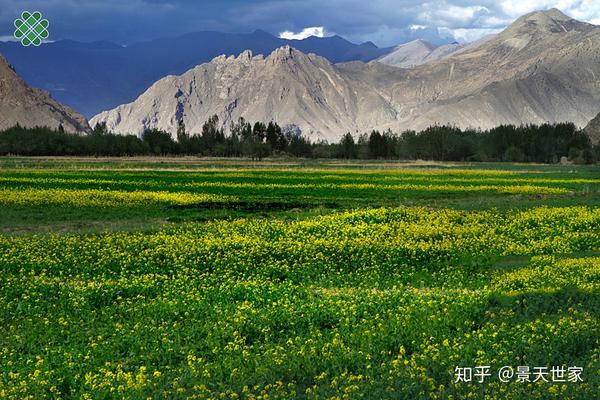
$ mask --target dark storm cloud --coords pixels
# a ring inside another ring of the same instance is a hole
[[[205,1],[183,0],[91,0],[87,1],[65,0],[0,0],[0,36],[12,35],[12,22],[21,10],[41,10],[51,23],[51,34],[53,39],[67,38],[86,41],[103,39],[126,43],[166,36],[173,36],[192,31],[213,30],[228,32],[249,32],[259,28],[277,34],[283,31],[299,32],[308,27],[324,27],[327,32],[338,34],[356,42],[371,40],[379,45],[391,45],[419,37],[436,40],[441,36],[469,39],[503,28],[521,14],[538,9],[558,7],[575,18],[600,23],[600,3],[596,0],[482,0],[478,1],[450,0],[415,1],[411,0],[298,0],[211,0]]]

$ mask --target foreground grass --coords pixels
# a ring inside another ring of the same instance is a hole
[[[589,399],[597,397],[600,363],[600,217],[597,170],[590,168],[535,166],[473,169],[470,165],[336,167],[207,168],[174,171],[148,159],[133,169],[87,168],[87,160],[51,160],[41,169],[29,158],[26,164],[0,170],[0,320],[0,398],[174,398],[320,399],[325,398],[430,398]],[[583,367],[581,382],[500,382],[496,373],[501,366]],[[455,383],[455,368],[489,365],[494,374],[483,383]]]
[[[593,393],[598,382],[598,284],[600,265],[598,256],[556,258],[552,255],[600,250],[600,212],[584,208],[543,208],[506,215],[494,212],[429,211],[425,209],[384,209],[344,213],[295,222],[257,219],[184,226],[149,234],[125,233],[96,236],[63,236],[4,238],[0,243],[2,321],[2,361],[4,368],[0,392],[9,398],[40,397],[213,398],[229,397],[326,398],[345,393],[349,398],[376,397],[446,398],[483,392],[481,385],[453,383],[454,366],[490,365],[579,366],[585,369],[584,381],[570,384],[505,384],[491,378],[484,392],[506,398],[549,398],[556,389],[561,395],[583,398]],[[503,256],[533,256],[530,261],[502,263]]]

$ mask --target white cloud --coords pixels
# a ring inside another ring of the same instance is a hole
[[[19,42],[20,40],[10,35],[0,35],[0,42]],[[44,40],[41,42],[45,44],[48,43],[54,43],[54,40]]]
[[[568,15],[576,19],[592,23],[600,21],[600,2],[597,0],[530,0],[526,1],[520,0],[502,0],[500,3],[500,10],[506,15],[515,18],[527,13],[538,10],[553,8],[557,8]]]
[[[450,6],[440,8],[432,14],[439,19],[445,21],[462,23],[463,22],[472,20],[481,14],[489,13],[489,11],[486,7],[482,6],[469,6],[465,7],[461,6],[454,6],[450,5]]]
[[[490,10],[486,7],[481,5],[469,6],[460,6],[448,4],[431,2],[422,4],[422,10],[415,16],[418,21],[426,22],[429,26],[448,27],[454,27],[475,24],[481,18],[490,15]]]
[[[572,17],[582,21],[596,23],[600,22],[600,0],[377,0],[373,1],[355,0],[305,0],[301,1],[287,0],[258,0],[250,6],[240,9],[240,16],[258,18],[261,26],[267,26],[280,15],[292,15],[289,20],[284,21],[286,25],[299,26],[317,26],[326,25],[328,29],[351,41],[358,43],[372,41],[380,46],[394,46],[420,37],[433,42],[441,42],[440,38],[436,36],[439,28],[446,28],[444,39],[464,41],[473,40],[505,28],[523,14],[538,10],[557,8]],[[271,31],[281,32],[283,29],[278,26]],[[418,29],[424,26],[428,28]]]
[[[495,28],[459,28],[455,29],[445,28],[438,28],[440,36],[453,39],[460,43],[467,43],[475,41],[487,35],[499,33],[503,29]]]
[[[416,14],[415,23],[438,27],[438,31],[442,37],[455,39],[460,42],[467,42],[474,41],[484,36],[499,32],[519,17],[530,12],[555,8],[576,19],[596,24],[600,23],[600,0],[479,0],[477,5],[470,4],[466,7],[464,1],[454,0],[432,0],[422,4],[422,10]]]
[[[324,27],[307,27],[300,32],[296,33],[289,31],[280,32],[279,37],[283,39],[294,40],[300,40],[305,39],[312,36],[321,37],[325,37],[325,31]]]

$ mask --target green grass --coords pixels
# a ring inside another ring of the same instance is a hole
[[[463,399],[595,399],[600,382],[600,167],[494,164],[347,162],[280,160],[258,163],[240,160],[3,158],[0,167],[0,398],[129,399],[295,399]],[[583,382],[539,383],[501,383],[495,374],[501,366],[583,367]],[[494,375],[483,383],[455,383],[455,367],[490,366]]]
[[[364,164],[355,162],[277,161],[265,164],[246,161],[177,159],[53,159],[5,158],[0,161],[0,190],[70,190],[168,191],[174,193],[230,195],[238,199],[220,207],[207,207],[201,204],[178,207],[157,203],[131,207],[124,203],[122,207],[71,206],[67,208],[59,202],[13,204],[4,207],[0,225],[0,232],[15,233],[47,232],[57,230],[63,232],[99,232],[103,230],[124,230],[155,229],[166,224],[248,216],[270,216],[293,219],[313,216],[341,210],[374,207],[421,206],[470,210],[528,208],[544,205],[555,206],[584,205],[594,206],[600,202],[600,167],[492,164],[441,164],[416,165],[412,163],[371,162]],[[550,190],[563,191],[559,193],[545,193]],[[530,186],[531,190],[518,190]]]

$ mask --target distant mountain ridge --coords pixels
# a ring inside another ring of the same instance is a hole
[[[457,51],[447,58],[411,69],[404,78],[396,81],[387,91],[397,104],[402,104],[404,114],[399,125],[419,129],[437,123],[448,123],[466,127],[491,127],[506,123],[516,124],[571,121],[583,128],[600,107],[600,36],[600,27],[575,20],[555,9],[525,14],[503,31]]]
[[[276,121],[281,124],[293,123],[299,126],[308,137],[337,141],[346,131],[356,134],[372,129],[421,130],[435,124],[449,124],[464,128],[490,128],[502,124],[514,124],[570,121],[583,128],[597,113],[600,106],[600,27],[575,20],[554,9],[546,11],[530,13],[517,20],[502,32],[456,50],[448,56],[408,69],[394,67],[373,61],[366,63],[356,61],[334,65],[324,58],[314,54],[307,55],[290,47],[279,48],[264,59],[246,51],[237,57],[220,57],[192,69],[180,76],[170,76],[159,80],[135,101],[98,115],[90,122],[107,122],[109,128],[121,133],[139,133],[146,128],[158,127],[174,134],[179,116],[194,133],[212,114],[217,114],[225,125],[241,116],[249,120]]]
[[[290,45],[303,52],[319,54],[333,63],[352,61],[370,61],[386,53],[390,49],[380,49],[372,43],[354,44],[338,36],[320,38],[312,37],[302,40],[287,40],[278,38],[262,30],[257,30],[249,34],[235,34],[206,31],[138,43],[125,47],[109,42],[82,43],[68,40],[45,44],[37,48],[26,48],[15,42],[0,42],[0,52],[19,70],[21,75],[30,85],[47,90],[58,100],[78,110],[89,117],[118,105],[132,101],[153,83],[167,75],[180,74],[219,55],[236,55],[248,49],[257,54],[268,54],[279,47]]]
[[[457,43],[454,43],[438,46],[421,39],[418,39],[413,41],[397,46],[389,53],[377,59],[378,62],[389,65],[405,68],[412,68],[416,66],[448,57],[465,46]]]
[[[45,126],[56,129],[61,125],[66,132],[87,132],[91,129],[83,116],[55,101],[47,92],[29,87],[17,74],[14,68],[0,54],[0,131],[18,125],[25,127]]]

